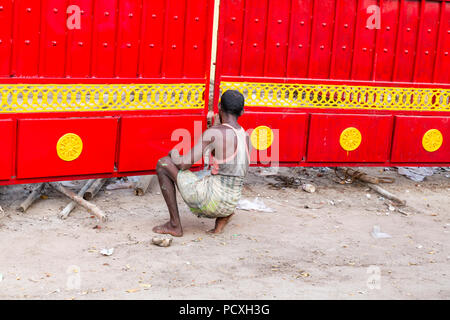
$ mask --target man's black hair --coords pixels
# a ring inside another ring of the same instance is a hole
[[[244,108],[244,104],[245,100],[244,97],[239,91],[235,90],[228,90],[222,94],[220,103],[221,107],[222,110],[227,113],[230,114],[234,115],[238,117],[241,115]]]

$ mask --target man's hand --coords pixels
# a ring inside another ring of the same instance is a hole
[[[177,167],[180,165],[181,165],[181,157],[178,150],[177,149],[173,149],[169,151],[169,156]]]
[[[172,154],[175,153],[179,153],[177,149],[171,149],[168,154],[169,157],[172,157]]]

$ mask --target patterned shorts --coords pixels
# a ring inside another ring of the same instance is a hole
[[[226,217],[233,213],[241,197],[241,193],[244,179],[241,177],[237,177],[217,175],[208,175],[202,178],[188,170],[180,171],[179,171],[177,178],[178,189],[183,199],[189,207],[191,211],[199,217],[211,218]]]

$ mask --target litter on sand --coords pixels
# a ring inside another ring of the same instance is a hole
[[[392,238],[390,237],[392,236],[386,233],[381,232],[380,226],[376,225],[374,227],[373,225],[372,236],[376,239]]]
[[[132,289],[126,290],[127,293],[133,293],[138,292],[141,290],[139,288],[136,288]]]
[[[310,184],[304,184],[303,183],[302,188],[305,192],[312,193],[314,193],[316,191],[316,187],[314,185]]]
[[[272,177],[274,179],[279,182],[273,183],[269,183],[270,188],[273,189],[277,190],[287,188],[291,188],[295,189],[299,188],[302,184],[300,179],[295,177],[290,177],[281,175],[277,175]]]
[[[258,168],[257,169],[257,173],[261,176],[270,176],[277,175],[279,171],[279,168],[277,167],[260,167]]]
[[[109,248],[111,249],[103,249],[99,252],[103,255],[106,256],[111,256],[113,254],[114,250],[114,248]]]
[[[253,200],[254,201],[247,199],[242,199],[238,202],[237,209],[251,211],[251,210],[263,212],[275,212],[275,210],[266,206],[263,201],[257,197]]]
[[[140,177],[141,176],[129,176],[128,175],[127,180],[133,183],[137,183],[139,181]]]
[[[432,176],[435,172],[435,168],[431,167],[399,167],[398,169],[398,173],[405,176],[411,180],[415,181],[416,182],[421,182],[428,176]]]
[[[172,242],[172,238],[161,238],[155,237],[152,239],[152,243],[155,245],[162,247],[168,247],[170,246]]]

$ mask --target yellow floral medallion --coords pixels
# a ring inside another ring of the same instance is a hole
[[[353,127],[350,127],[344,130],[343,130],[340,136],[340,144],[343,149],[347,151],[353,151],[357,149],[360,145],[362,141],[362,136],[359,130]]]
[[[67,133],[60,138],[57,143],[56,150],[57,148],[57,153],[60,158],[65,161],[72,161],[77,159],[81,155],[83,147],[83,143],[81,139],[78,135],[71,133]]]
[[[443,136],[441,132],[439,130],[435,129],[429,129],[424,135],[422,140],[422,144],[425,150],[429,152],[434,152],[436,151],[442,146],[443,142]]]
[[[273,130],[266,126],[258,126],[258,127],[254,129],[251,135],[251,142],[253,147],[258,150],[266,150],[272,145],[274,138]]]

